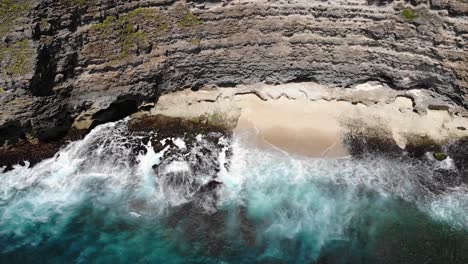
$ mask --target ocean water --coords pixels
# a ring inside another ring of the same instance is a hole
[[[360,159],[345,158],[327,159],[296,156],[276,150],[258,149],[247,144],[240,135],[234,137],[231,145],[230,166],[222,166],[215,179],[223,184],[218,188],[204,192],[199,192],[209,181],[209,175],[194,174],[191,165],[182,159],[173,161],[157,173],[152,167],[163,162],[165,149],[157,154],[148,143],[146,152],[132,158],[124,122],[116,122],[97,127],[83,140],[71,143],[53,158],[42,162],[31,168],[27,165],[0,174],[0,263],[416,263],[468,263],[468,186],[461,184],[453,186],[440,180],[434,172],[437,168],[449,169],[453,167],[450,159],[440,162],[427,163],[405,157],[382,157],[373,155]],[[219,157],[219,164],[226,163],[226,146]],[[177,138],[177,147],[186,148],[183,140]]]

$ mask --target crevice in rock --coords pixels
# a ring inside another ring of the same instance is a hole
[[[374,5],[381,6],[385,6],[390,4],[393,3],[393,0],[367,0],[368,5]]]
[[[31,91],[34,96],[44,96],[51,95],[54,84],[55,73],[56,69],[52,64],[52,55],[48,47],[42,47],[39,51],[38,57],[37,59],[35,72],[33,77],[31,81],[30,87]]]
[[[367,83],[376,82],[386,85],[391,88],[395,90],[401,90],[396,86],[391,78],[384,76],[380,76],[378,77],[366,78],[357,80],[344,86],[345,89],[351,88],[355,86]]]
[[[70,21],[69,29],[71,32],[75,32],[81,24],[81,16],[78,9],[74,9],[72,13],[71,14],[71,19],[70,17],[71,23]]]
[[[109,122],[113,122],[124,118],[138,111],[142,98],[131,96],[123,96],[118,99],[114,102],[110,104],[110,106],[105,109],[99,111],[94,114],[92,119],[94,120],[91,125],[90,130],[101,124]]]
[[[225,88],[232,88],[237,86],[239,84],[231,81],[220,81],[217,85],[218,87]]]
[[[309,75],[303,74],[298,74],[293,78],[285,82],[286,83],[300,83],[309,82],[313,82],[317,83],[318,82],[317,79]]]

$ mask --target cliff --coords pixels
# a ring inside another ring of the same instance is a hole
[[[195,90],[205,87],[233,87],[238,85],[258,83],[277,84],[296,82],[313,82],[330,87],[347,88],[369,81],[380,81],[395,89],[427,89],[442,100],[468,107],[468,0],[414,0],[410,1],[360,0],[222,0],[190,1],[158,0],[1,0],[0,95],[0,143],[55,141],[80,130],[84,131],[98,124],[119,119],[135,112],[165,93],[188,88]]]

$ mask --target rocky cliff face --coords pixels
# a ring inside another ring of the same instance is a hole
[[[435,95],[468,107],[468,0],[416,0],[408,1],[374,0],[199,0],[195,1],[155,0],[1,0],[0,97],[0,144],[25,140],[29,142],[57,140],[73,130],[87,129],[101,123],[118,119],[137,111],[147,102],[153,102],[162,94],[186,88],[198,89],[207,86],[229,87],[260,82],[275,84],[280,83],[311,81],[329,86],[346,88],[363,82],[377,80],[388,84],[396,89],[422,88],[433,90]]]

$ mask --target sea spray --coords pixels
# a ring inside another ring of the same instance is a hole
[[[26,165],[0,175],[0,261],[5,262],[33,262],[38,258],[61,262],[73,260],[77,262],[120,262],[208,263],[275,262],[302,263],[306,262],[331,263],[436,263],[440,260],[450,260],[446,263],[466,263],[468,243],[467,187],[463,184],[452,186],[436,180],[435,168],[444,164],[402,157],[369,156],[356,159],[349,157],[332,159],[312,158],[291,155],[274,149],[260,149],[250,146],[238,135],[231,139],[218,137],[214,142],[207,141],[208,135],[200,135],[192,142],[173,137],[165,139],[162,149],[155,150],[151,135],[131,134],[125,121],[100,125],[83,139],[64,148],[53,158],[44,161],[31,168]]]

